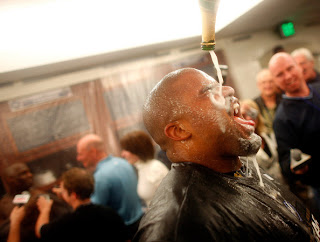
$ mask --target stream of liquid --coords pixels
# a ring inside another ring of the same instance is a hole
[[[259,185],[262,187],[264,187],[264,185],[260,171],[259,166],[256,160],[256,156],[254,156],[256,155],[252,156],[252,161],[256,169],[260,180]]]
[[[223,77],[222,76],[221,70],[219,66],[218,59],[214,51],[212,50],[213,51],[209,51],[213,63],[217,73],[219,85],[219,97],[217,101],[222,104],[225,104],[225,99],[222,94]],[[252,155],[252,159],[251,159],[256,169],[260,180],[259,185],[264,188],[264,184],[261,175],[258,163],[257,164],[256,157]],[[247,171],[248,169],[248,162],[247,163]],[[246,160],[248,161],[248,159]]]
[[[214,51],[212,50],[213,51],[209,51],[212,60],[217,73],[219,85],[219,94],[221,98],[223,98],[222,93],[223,78],[222,76],[221,69],[220,69],[217,57]]]

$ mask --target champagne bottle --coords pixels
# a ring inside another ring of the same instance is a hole
[[[214,50],[215,46],[215,32],[216,16],[220,0],[199,0],[199,4],[202,18],[202,41],[201,46],[202,50],[206,50],[211,51],[209,50]]]

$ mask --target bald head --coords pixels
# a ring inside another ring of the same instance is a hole
[[[216,80],[202,71],[191,68],[186,68],[172,72],[164,77],[155,87],[149,95],[145,103],[143,111],[143,118],[145,126],[155,141],[165,150],[168,157],[172,162],[192,162],[201,164],[219,172],[228,172],[241,166],[238,156],[252,154],[256,152],[261,144],[260,139],[253,131],[255,130],[242,124],[248,122],[237,116],[238,110],[234,110],[239,106],[235,97],[233,88],[226,86],[220,86]]]
[[[205,74],[196,69],[190,68],[185,68],[172,72],[168,74],[156,85],[148,96],[143,109],[143,119],[146,127],[149,132],[153,138],[162,148],[162,149],[166,150],[166,143],[169,141],[166,136],[164,132],[165,126],[169,123],[178,119],[185,113],[189,111],[189,106],[185,105],[184,101],[184,96],[187,91],[188,86],[186,84],[188,79],[193,78],[194,75],[205,75]]]
[[[5,169],[3,175],[4,181],[10,193],[13,195],[20,193],[23,191],[27,191],[32,187],[33,183],[33,177],[28,166],[24,163],[14,163]]]
[[[83,137],[79,140],[78,145],[80,145],[87,149],[90,149],[92,147],[96,148],[98,150],[102,151],[103,149],[103,141],[101,137],[95,134],[89,134]]]
[[[296,97],[301,96],[299,97],[305,96],[309,94],[309,90],[304,80],[304,79],[301,67],[297,64],[291,55],[287,53],[282,52],[276,54],[270,59],[269,64],[269,69],[276,84],[278,86],[284,91],[287,96]]]
[[[85,168],[86,168],[93,171],[100,160],[107,156],[107,154],[104,150],[104,144],[102,139],[100,136],[93,134],[88,134],[80,139],[78,142],[77,147],[77,160],[81,162]]]

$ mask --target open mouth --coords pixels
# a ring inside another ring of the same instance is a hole
[[[251,120],[247,120],[242,117],[240,110],[240,105],[237,99],[234,99],[231,105],[233,110],[233,116],[231,112],[231,115],[235,122],[236,122],[251,132],[255,131],[254,130],[255,122]]]

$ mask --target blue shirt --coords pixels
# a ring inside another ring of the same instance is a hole
[[[108,206],[114,209],[123,219],[126,225],[134,224],[143,214],[141,202],[137,192],[137,176],[132,165],[123,159],[109,155],[109,156],[99,162],[94,173],[95,185],[94,193],[92,194],[91,199],[92,203]]]

